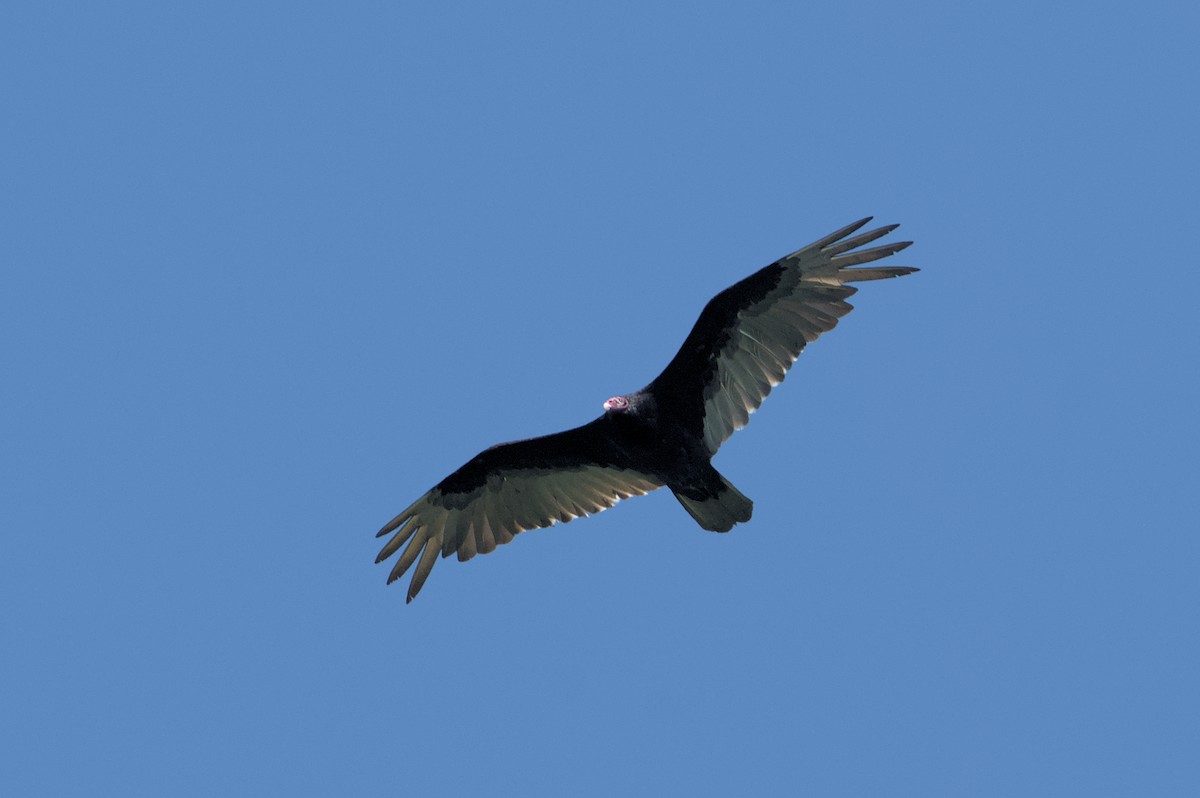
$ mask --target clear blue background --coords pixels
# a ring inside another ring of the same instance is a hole
[[[1197,431],[1198,14],[1190,3],[1099,4],[501,4],[6,4],[0,14],[2,484],[0,790],[7,795],[425,794],[568,795],[1200,795],[1200,628]],[[605,397],[644,386],[668,361],[709,296],[771,260],[869,212],[918,243],[893,261],[923,268],[915,277],[863,286],[855,313],[805,353],[786,382],[715,462],[756,503],[754,520],[725,536],[700,531],[667,492],[628,502],[595,518],[532,534],[465,565],[443,560],[412,606],[374,563],[377,527],[482,447],[593,419]]]

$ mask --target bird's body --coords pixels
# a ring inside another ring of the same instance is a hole
[[[908,246],[910,242],[858,249],[896,228],[895,224],[847,239],[870,219],[854,223],[766,267],[715,296],[705,308],[678,353],[660,375],[641,391],[607,400],[603,416],[573,430],[490,447],[447,477],[381,529],[379,535],[393,534],[376,561],[385,560],[407,543],[388,580],[392,582],[417,562],[407,600],[417,595],[437,558],[455,552],[461,561],[492,550],[523,530],[547,526],[603,510],[625,498],[667,486],[701,527],[721,533],[750,518],[753,504],[712,466],[711,458],[733,431],[742,427],[810,341],[832,328],[852,307],[844,301],[857,290],[844,283],[900,276],[917,270],[909,267],[851,268],[886,257]]]

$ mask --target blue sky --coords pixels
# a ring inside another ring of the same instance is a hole
[[[0,15],[3,79],[0,312],[3,656],[0,789],[6,794],[75,794],[970,795],[1195,795],[1200,789],[1200,663],[1196,343],[1197,12],[1185,3],[1143,3],[1116,10],[1093,4],[614,4],[586,9],[566,4],[7,4]],[[642,387],[667,363],[709,296],[777,257],[867,213],[917,243],[893,261],[922,268],[915,277],[864,286],[848,319],[811,349],[715,463],[755,504],[754,520],[724,536],[701,531],[664,491],[517,541],[465,565],[442,561],[413,605],[374,562],[378,526],[487,444],[569,428],[596,416],[605,397]]]

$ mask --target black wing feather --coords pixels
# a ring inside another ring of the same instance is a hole
[[[461,562],[512,540],[519,532],[565,522],[607,509],[623,499],[662,487],[658,479],[639,470],[634,460],[620,445],[607,415],[588,424],[557,434],[497,445],[485,450],[436,485],[379,531],[377,536],[392,535],[375,562],[386,560],[407,544],[389,577],[389,583],[401,577],[416,562],[417,566],[408,589],[408,602],[417,595],[437,560],[456,552]]]
[[[707,305],[677,354],[646,390],[653,394],[661,411],[672,412],[692,433],[702,437],[711,454],[737,429],[744,426],[774,385],[778,384],[806,345],[835,326],[839,318],[853,309],[845,300],[858,290],[844,283],[901,276],[918,270],[908,267],[848,268],[893,255],[912,242],[880,245],[869,249],[856,249],[894,231],[898,225],[888,225],[847,239],[871,220],[869,216],[843,228],[767,266],[716,295]]]

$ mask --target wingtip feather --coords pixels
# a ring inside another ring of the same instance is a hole
[[[867,216],[833,232],[804,248],[804,250],[816,249],[820,249],[852,234],[873,220],[874,216]]]
[[[822,248],[822,252],[829,257],[834,257],[850,251],[883,237],[897,229],[900,224],[891,224],[839,241]]]
[[[838,273],[838,277],[845,282],[867,281],[892,278],[903,276],[920,271],[918,268],[901,266],[884,266],[880,267],[854,268],[841,269]]]
[[[417,507],[426,498],[423,496],[397,515],[380,529],[375,536],[378,538],[396,530],[407,520],[413,516]]]
[[[401,521],[401,516],[397,516],[397,517],[381,528],[375,535],[376,538],[382,537],[397,529]]]
[[[881,245],[835,256],[831,260],[832,265],[841,269],[867,263],[887,257],[905,249],[913,243],[908,241]]]
[[[441,549],[440,545],[434,545],[436,541],[431,540],[424,550],[416,567],[408,590],[406,604],[419,593],[441,554]]]

